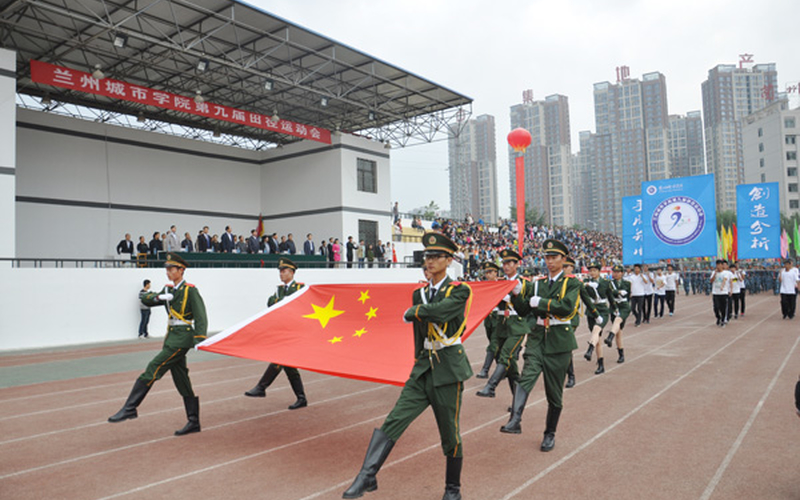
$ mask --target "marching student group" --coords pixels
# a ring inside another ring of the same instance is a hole
[[[540,451],[547,452],[554,448],[556,431],[563,405],[563,390],[576,384],[571,352],[578,348],[576,333],[582,315],[586,317],[591,335],[583,357],[588,361],[596,360],[596,375],[604,373],[604,348],[617,347],[617,363],[625,363],[624,331],[628,317],[633,314],[636,326],[664,316],[665,306],[670,316],[674,315],[676,293],[681,277],[670,265],[666,269],[635,265],[628,275],[622,266],[613,266],[611,280],[602,276],[599,262],[588,265],[588,275],[582,279],[573,274],[575,264],[565,243],[547,238],[540,248],[547,268],[545,274],[528,279],[519,275],[521,256],[509,247],[501,251],[502,265],[486,261],[481,268],[484,280],[515,280],[515,286],[483,321],[489,342],[483,365],[476,377],[487,381],[476,395],[492,399],[499,384],[506,379],[513,397],[509,420],[499,431],[512,434],[522,433],[522,417],[529,395],[541,375],[548,405]],[[423,236],[426,285],[414,291],[403,319],[413,325],[415,362],[395,405],[380,428],[374,429],[360,471],[342,497],[349,500],[378,489],[377,474],[401,434],[430,405],[437,423],[446,464],[444,500],[460,500],[463,449],[460,431],[460,415],[465,381],[474,375],[461,340],[467,323],[466,307],[473,293],[468,283],[451,280],[447,272],[459,247],[445,234],[430,231]],[[187,264],[178,254],[169,253],[165,266],[169,283],[161,291],[142,294],[142,304],[165,306],[168,314],[168,331],[161,350],[137,379],[123,407],[107,420],[114,423],[138,417],[137,409],[156,380],[169,371],[186,407],[187,424],[174,433],[180,435],[200,432],[199,400],[193,391],[186,363],[186,353],[205,339],[208,325],[204,303],[197,288],[183,279]],[[730,318],[734,294],[739,294],[744,282],[744,275],[720,260],[711,276],[717,324],[723,326]],[[271,363],[257,385],[244,394],[251,397],[264,397],[266,389],[284,370],[298,399],[288,409],[300,409],[308,405],[298,369]],[[288,258],[281,258],[278,265],[281,283],[268,301],[269,307],[304,287],[293,279],[298,267]],[[744,297],[741,293],[741,313],[744,317]]]

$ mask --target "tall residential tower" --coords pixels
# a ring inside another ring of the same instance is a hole
[[[482,115],[467,122],[458,136],[451,136],[448,141],[451,217],[464,220],[467,214],[471,214],[474,220],[482,219],[487,222],[497,222],[498,216],[495,132],[495,118],[490,115]]]

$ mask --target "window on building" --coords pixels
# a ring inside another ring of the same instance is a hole
[[[795,118],[793,117],[786,117],[784,120],[784,128],[795,128]]]
[[[800,208],[800,201],[798,200],[789,200],[789,208],[792,209],[796,209]]]
[[[765,165],[765,162],[764,158],[760,158],[759,160],[759,164],[762,169]]]
[[[785,144],[788,145],[792,145],[796,144],[796,136],[794,135],[786,135],[785,138]]]
[[[758,137],[762,137],[763,135],[763,128],[758,128]]]
[[[367,245],[372,244],[374,245],[377,244],[378,238],[378,225],[377,221],[363,220],[358,220],[358,225],[359,241],[363,240]]]
[[[788,167],[787,170],[787,176],[792,177],[796,177],[797,175],[797,167]]]
[[[765,174],[761,174],[761,178],[760,182],[766,182],[766,178]]]
[[[758,148],[759,152],[763,152],[764,151],[764,147],[763,143],[759,143],[759,144]]]
[[[797,152],[795,151],[787,151],[786,154],[786,159],[789,160],[797,160]]]
[[[375,161],[358,158],[357,161],[357,187],[358,191],[373,193],[377,193],[377,184],[376,180],[377,172],[377,165]]]
[[[798,192],[798,184],[796,183],[789,183],[788,186],[788,191],[794,193]]]

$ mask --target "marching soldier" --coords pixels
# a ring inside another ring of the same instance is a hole
[[[244,393],[248,397],[265,397],[265,391],[280,373],[283,369],[285,371],[296,397],[296,401],[288,407],[290,411],[308,406],[301,377],[297,368],[271,363],[255,387]],[[279,261],[278,268],[282,285],[278,285],[276,293],[269,298],[267,305],[270,307],[304,287],[304,283],[298,283],[293,279],[297,268],[296,264],[287,258],[283,257]]]
[[[597,360],[597,368],[595,372],[596,375],[604,373],[604,364],[602,350],[602,346],[600,342],[603,328],[607,325],[610,318],[610,314],[614,307],[614,296],[612,287],[610,281],[601,277],[600,274],[601,265],[595,262],[589,265],[590,278],[584,284],[594,297],[594,303],[598,313],[599,317],[588,319],[589,327],[591,331],[591,337],[589,341],[589,346],[584,356],[587,361],[591,361],[593,352],[596,348]]]
[[[521,434],[521,417],[529,395],[539,376],[543,375],[548,406],[544,437],[539,450],[546,452],[553,449],[555,442],[555,433],[562,409],[562,400],[565,376],[573,351],[577,346],[571,322],[578,309],[581,284],[577,279],[566,276],[563,267],[568,251],[566,246],[558,240],[547,239],[542,246],[549,275],[537,279],[513,297],[514,305],[521,314],[536,317],[536,325],[528,336],[524,357],[524,364],[521,377],[515,391],[511,417],[508,423],[501,428],[501,432]]]
[[[451,281],[446,272],[457,249],[456,244],[443,234],[427,233],[422,237],[425,248],[425,266],[430,273],[429,285],[413,292],[412,305],[404,315],[405,321],[412,322],[415,342],[415,364],[394,407],[379,430],[375,428],[362,467],[351,486],[342,494],[345,499],[360,498],[363,494],[377,489],[376,475],[396,442],[414,419],[431,405],[438,427],[443,451],[446,457],[446,484],[443,500],[461,500],[460,479],[463,457],[463,450],[460,432],[460,411],[462,403],[463,382],[473,375],[465,350],[461,344],[461,336],[466,327],[465,308],[473,293],[467,284]]]
[[[498,314],[501,312],[498,305],[487,317],[483,322],[489,344],[486,349],[486,355],[483,367],[480,372],[476,375],[476,378],[484,379],[488,378],[488,372],[496,355],[492,341],[497,324],[499,320]],[[489,281],[497,281],[500,267],[493,262],[487,261],[482,266],[484,274],[484,280]]]
[[[616,338],[616,342],[618,353],[618,358],[617,363],[623,363],[625,360],[624,356],[623,335],[622,335],[626,320],[631,312],[631,305],[630,301],[631,291],[631,283],[623,278],[624,267],[620,266],[615,266],[612,271],[613,280],[611,282],[616,310],[613,316],[612,326],[608,336],[604,342],[610,349],[612,346],[612,341]]]
[[[590,326],[598,320],[602,320],[598,312],[594,302],[593,297],[590,293],[585,283],[574,275],[575,261],[571,256],[567,256],[564,266],[564,273],[569,277],[577,279],[581,282],[581,289],[579,294],[583,308],[584,314],[587,316]],[[567,373],[567,380],[565,388],[571,388],[575,386],[574,364],[571,357]],[[580,308],[579,314],[575,314],[572,319],[573,333],[576,333],[580,323]]]
[[[525,336],[530,330],[529,324],[523,317],[519,315],[511,300],[511,294],[508,294],[499,305],[498,318],[491,346],[496,354],[497,365],[495,371],[487,382],[486,386],[476,394],[481,397],[495,397],[495,388],[507,376],[513,396],[516,382],[519,377],[519,371],[517,363],[518,354]],[[503,270],[507,280],[516,280],[517,284],[514,290],[518,293],[530,283],[518,275],[518,267],[521,257],[514,251],[508,248],[501,251],[500,255],[503,260]]]
[[[205,340],[207,331],[207,319],[205,305],[196,287],[184,281],[184,273],[188,265],[179,255],[170,252],[165,265],[167,277],[173,283],[166,285],[160,292],[143,294],[141,301],[147,306],[165,305],[169,317],[168,329],[161,351],[148,365],[145,371],[136,380],[132,390],[122,409],[107,420],[114,423],[137,418],[138,414],[137,409],[149,391],[155,381],[160,379],[167,371],[171,373],[175,386],[183,398],[188,421],[182,429],[174,431],[177,436],[201,431],[199,419],[199,399],[193,391],[186,362],[186,355],[196,344]]]

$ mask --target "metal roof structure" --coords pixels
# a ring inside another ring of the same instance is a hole
[[[91,94],[31,82],[29,60],[37,60],[88,72],[99,68],[106,77],[190,97],[199,92],[210,102],[331,130],[358,134],[400,147],[434,140],[444,134],[457,134],[465,117],[470,116],[472,99],[343,44],[237,0],[0,0],[0,47],[18,51],[17,90],[23,103],[38,97],[46,110],[91,108],[103,122],[118,116],[138,117],[138,121],[174,125],[190,130],[248,138],[250,143],[285,144],[299,139],[275,132]]]

